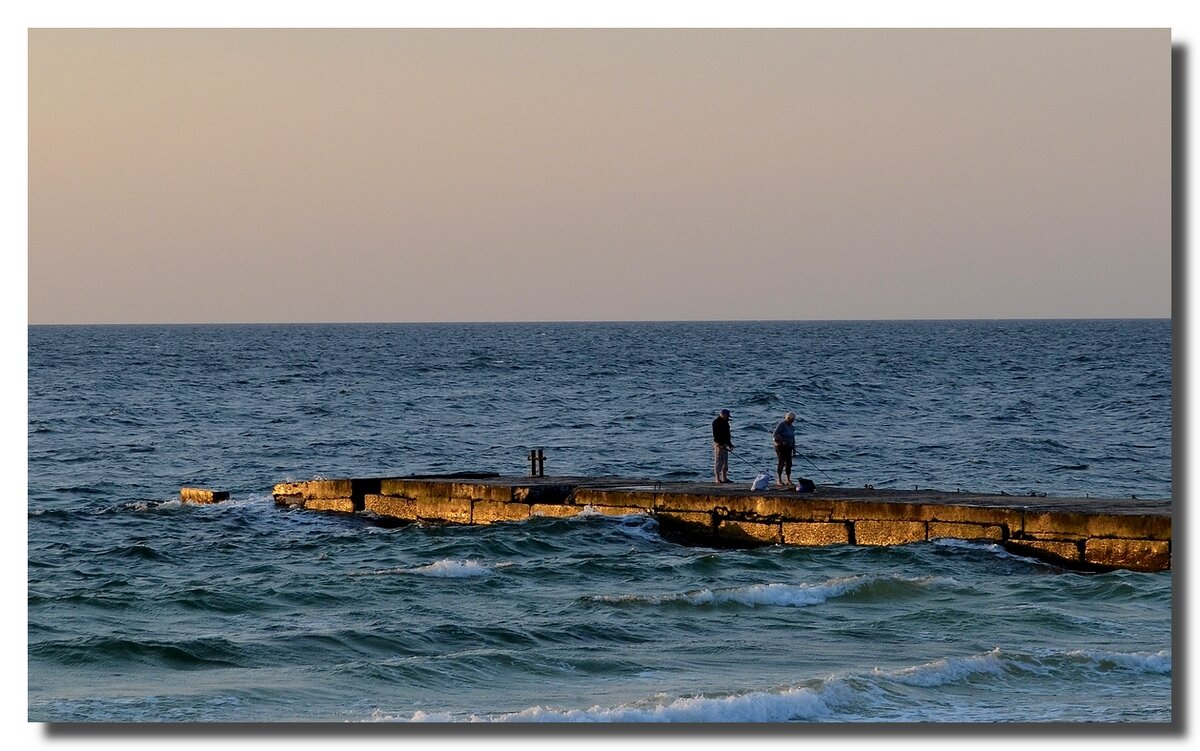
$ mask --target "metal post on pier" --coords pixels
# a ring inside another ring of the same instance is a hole
[[[528,456],[530,464],[530,477],[540,477],[544,476],[544,451],[540,448],[535,449],[531,449]]]

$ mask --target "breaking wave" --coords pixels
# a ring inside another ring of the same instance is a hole
[[[1165,651],[1150,654],[1104,653],[1083,650],[1048,654],[1040,658],[1028,653],[1008,652],[997,647],[985,653],[947,657],[903,668],[834,675],[768,690],[716,695],[667,696],[660,694],[624,704],[576,709],[536,705],[517,712],[459,715],[418,711],[407,718],[391,717],[377,710],[371,717],[373,721],[519,723],[571,723],[578,722],[617,723],[702,722],[733,723],[898,720],[921,721],[928,710],[922,689],[936,689],[950,685],[982,691],[979,701],[984,702],[996,680],[1027,681],[1031,665],[1051,665],[1056,673],[1102,671],[1116,667],[1151,673],[1170,672],[1170,654]],[[919,690],[914,696],[904,693],[902,686]]]
[[[938,584],[956,584],[950,577],[911,577],[868,575],[859,575],[833,579],[817,584],[770,583],[718,589],[701,589],[679,594],[651,595],[626,594],[622,595],[600,595],[583,597],[585,601],[613,603],[644,603],[657,605],[675,603],[694,605],[711,605],[736,604],[752,607],[763,606],[804,607],[821,604],[831,599],[852,595],[863,595],[881,600],[918,593]]]
[[[441,578],[463,578],[488,576],[496,566],[495,564],[486,564],[474,559],[462,560],[444,559],[427,565],[405,570],[403,572]]]

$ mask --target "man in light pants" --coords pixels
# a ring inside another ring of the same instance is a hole
[[[712,424],[714,453],[714,483],[728,483],[732,482],[728,477],[728,461],[729,453],[734,447],[731,441],[731,431],[729,421],[731,414],[729,409],[722,409]]]

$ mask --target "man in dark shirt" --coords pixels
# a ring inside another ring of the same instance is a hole
[[[714,481],[718,483],[728,483],[732,482],[728,477],[728,459],[729,451],[734,448],[731,439],[731,433],[729,420],[731,415],[730,410],[722,409],[717,417],[712,423],[714,454]]]
[[[792,481],[790,475],[792,468],[792,457],[795,452],[794,413],[789,411],[785,414],[784,419],[778,424],[773,433],[774,444],[777,457],[777,481],[780,487],[792,487]]]

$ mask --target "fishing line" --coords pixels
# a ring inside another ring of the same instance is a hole
[[[794,450],[793,451],[794,455],[799,456],[807,461],[810,465],[824,476],[828,481],[833,482],[832,478],[823,470],[810,460],[804,455]]]

